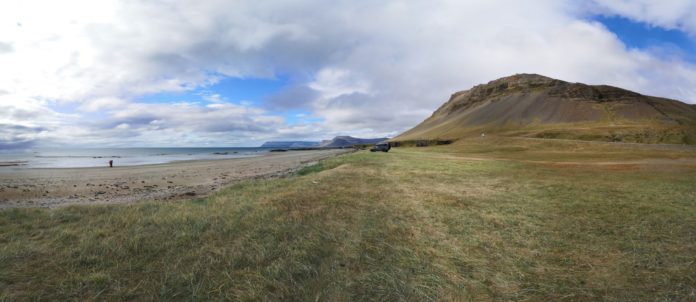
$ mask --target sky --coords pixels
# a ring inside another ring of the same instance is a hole
[[[178,1],[153,0],[53,1],[25,0],[0,2],[0,151],[45,147],[165,147],[256,146],[268,140],[319,140],[341,135],[361,137],[392,137],[418,124],[456,92],[499,78],[519,73],[536,73],[567,81],[618,86],[642,93],[696,103],[696,0],[486,0],[421,0],[399,1],[342,0],[248,1],[244,0]]]

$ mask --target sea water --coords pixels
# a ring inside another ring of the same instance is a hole
[[[235,147],[218,147],[216,148],[101,148],[79,149],[41,149],[24,151],[0,152],[0,170],[35,168],[71,168],[94,167],[108,167],[109,161],[113,161],[114,166],[125,166],[161,164],[179,161],[225,159],[261,156],[273,148]]]

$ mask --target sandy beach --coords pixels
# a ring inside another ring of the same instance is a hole
[[[33,207],[52,207],[75,204],[102,204],[129,203],[148,200],[171,200],[203,196],[240,180],[284,176],[322,159],[353,151],[346,149],[334,149],[332,150],[298,151],[271,153],[259,157],[217,160],[208,160],[177,162],[167,164],[104,168],[29,169],[0,172],[0,208]]]

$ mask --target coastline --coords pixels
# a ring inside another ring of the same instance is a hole
[[[148,200],[171,200],[201,197],[236,182],[249,179],[277,177],[289,174],[304,166],[326,158],[350,152],[352,149],[332,149],[328,150],[302,151],[275,153],[268,153],[260,156],[226,159],[189,160],[166,163],[116,167],[52,168],[38,168],[4,171],[0,172],[0,209],[31,207],[54,207],[79,204],[111,204],[130,203]]]

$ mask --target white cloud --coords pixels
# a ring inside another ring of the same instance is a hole
[[[131,126],[127,123],[123,123],[118,125],[115,127],[115,129],[124,130],[131,128],[129,127]]]
[[[307,86],[321,93],[323,99],[330,99],[345,95],[357,93],[369,93],[370,89],[368,84],[360,78],[353,75],[349,70],[345,70],[332,68],[324,68],[317,72],[314,81],[310,82]]]
[[[451,93],[497,78],[520,72],[535,72],[565,80],[620,86],[650,94],[696,102],[696,66],[673,58],[665,59],[650,52],[626,48],[617,37],[600,24],[584,19],[591,12],[618,14],[659,26],[696,32],[694,1],[595,1],[593,7],[570,0],[412,1],[259,1],[29,1],[0,3],[0,105],[10,109],[0,115],[0,124],[19,126],[11,133],[25,131],[30,139],[72,142],[77,137],[86,143],[155,145],[250,144],[269,138],[327,138],[335,134],[378,136],[396,133],[416,124],[446,100]],[[292,86],[258,106],[251,102],[231,105],[222,94],[211,92],[201,96],[210,103],[145,104],[135,101],[144,94],[190,90],[208,86],[230,76],[271,78],[280,75],[289,76]],[[300,109],[310,114],[291,126],[280,115],[268,113],[273,109]],[[77,109],[68,115],[54,111],[52,106],[65,106]],[[34,113],[37,119],[16,114],[23,110]]]
[[[204,96],[203,94],[203,99],[210,102],[219,103],[224,101],[224,97],[223,97],[219,94],[205,94]]]
[[[129,102],[123,99],[115,97],[100,97],[102,98],[91,99],[85,100],[79,108],[79,109],[83,111],[92,112],[110,109],[116,109],[125,106]]]
[[[696,37],[696,1],[690,0],[663,0],[659,1],[649,0],[593,0],[599,5],[600,9],[604,9],[607,13],[620,15],[629,18],[642,22],[669,29],[677,29],[685,31]]]

